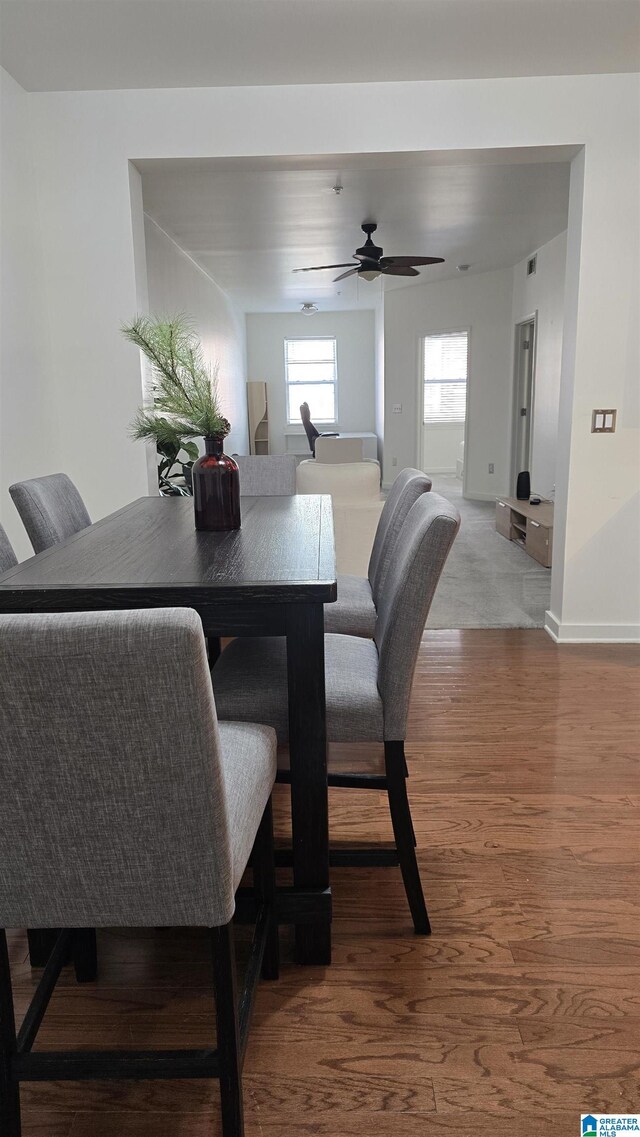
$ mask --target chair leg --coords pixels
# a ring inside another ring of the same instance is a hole
[[[415,933],[429,936],[431,929],[418,868],[415,850],[415,837],[406,788],[406,770],[403,742],[385,742],[385,762],[389,805],[396,846],[406,893],[413,920]]]
[[[96,933],[95,929],[74,929],[72,937],[72,956],[77,983],[95,982],[97,978],[97,952]]]
[[[402,766],[405,780],[409,778],[409,772],[404,751],[404,745],[403,747],[403,755]],[[412,818],[409,813],[409,818],[411,827],[412,839],[414,847],[415,849],[417,846],[417,842]]]
[[[279,941],[276,905],[276,890],[272,803],[270,799],[267,805],[256,836],[253,854],[253,875],[255,892],[258,900],[265,904],[269,912],[268,928],[262,967],[262,977],[266,980],[277,980],[279,976]]]
[[[223,1137],[244,1137],[244,1127],[242,1085],[242,1062],[240,1033],[238,1013],[236,965],[234,949],[233,924],[229,924],[211,929],[214,986],[217,1029],[217,1046],[219,1061],[219,1073]]]
[[[27,934],[30,965],[33,968],[44,968],[55,945],[59,934],[60,929],[28,929]]]
[[[12,1078],[12,1059],[16,1052],[16,1043],[15,1022],[10,972],[5,929],[0,931],[0,1133],[5,1137],[21,1137],[19,1086]]]

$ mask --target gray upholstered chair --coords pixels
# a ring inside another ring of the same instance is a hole
[[[407,468],[397,476],[389,492],[379,520],[370,559],[367,578],[350,575],[338,575],[338,598],[336,602],[325,607],[325,628],[326,632],[373,638],[377,615],[376,606],[395,553],[397,541],[405,520],[411,508],[420,495],[431,490],[432,483],[429,477],[415,469]]]
[[[9,491],[26,529],[35,553],[40,552],[59,543],[75,533],[91,525],[91,519],[76,486],[66,474],[59,473],[17,483],[9,487]]]
[[[260,973],[277,978],[278,956],[270,796],[276,772],[276,737],[270,728],[241,722],[218,725],[200,618],[191,609],[0,616],[0,759],[3,789],[0,800],[0,1128],[3,1137],[20,1137],[19,1081],[27,1080],[220,1077],[223,1137],[242,1137],[243,1129],[241,1072],[253,992]],[[211,1048],[173,1051],[31,1052],[41,1020],[71,944],[86,928],[162,926],[203,926],[210,930],[217,1025],[217,1051],[213,1022]],[[17,925],[62,929],[16,1039],[5,929]],[[258,917],[239,1018],[232,927],[235,893],[252,852]]]
[[[2,525],[0,523],[0,574],[7,572],[10,568],[14,567],[19,563],[12,546]]]
[[[415,840],[406,789],[407,770],[404,751],[410,695],[420,643],[436,586],[459,526],[459,515],[451,504],[435,493],[422,494],[409,511],[396,543],[394,559],[387,570],[379,597],[374,640],[338,634],[325,635],[325,665],[327,724],[329,747],[329,785],[387,790],[396,848],[389,850],[342,850],[331,853],[333,864],[400,864],[415,929],[417,933],[428,934],[430,927],[415,854]],[[288,727],[286,645],[282,638],[241,639],[232,641],[219,658],[212,672],[217,709],[221,719],[246,720],[254,717],[276,728],[279,743],[286,746]],[[330,744],[371,744],[371,760],[356,773],[335,770]],[[278,772],[280,781],[289,781],[286,768]]]
[[[292,455],[233,455],[239,467],[241,494],[247,496],[290,496],[296,494],[296,457]]]

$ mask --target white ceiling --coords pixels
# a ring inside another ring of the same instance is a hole
[[[640,4],[635,0],[0,0],[0,62],[28,91],[355,82],[620,72],[640,70]]]
[[[244,311],[297,311],[303,301],[317,302],[321,309],[373,308],[384,288],[407,287],[457,276],[457,264],[470,263],[470,274],[511,266],[566,229],[570,160],[577,148],[558,147],[521,149],[281,158],[242,158],[140,161],[145,212],[204,268]],[[359,225],[368,218],[379,223],[375,239],[387,255],[413,254],[445,257],[445,264],[423,268],[415,279],[391,278],[368,283],[354,277],[334,285],[333,280],[341,270],[294,274],[293,268],[347,262],[364,238]],[[337,179],[344,187],[339,196],[331,190]]]

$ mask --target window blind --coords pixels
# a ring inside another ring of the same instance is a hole
[[[429,334],[423,340],[423,377],[424,391],[423,420],[426,425],[464,422],[466,411],[466,392],[468,365],[468,331]]]
[[[299,422],[300,418],[299,407],[302,402],[308,402],[312,419],[324,423],[335,423],[337,368],[336,337],[305,337],[284,340],[285,360],[285,375],[287,391],[287,411],[289,424]]]

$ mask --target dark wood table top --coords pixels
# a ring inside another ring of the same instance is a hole
[[[143,497],[0,576],[0,611],[64,608],[72,592],[84,595],[89,607],[107,605],[131,607],[138,594],[142,600],[160,595],[181,605],[197,599],[251,601],[258,604],[324,603],[336,600],[337,590],[331,498],[326,495],[299,495],[283,497],[242,497],[242,528],[221,534],[195,531],[192,498]],[[79,594],[71,606],[78,607]]]

